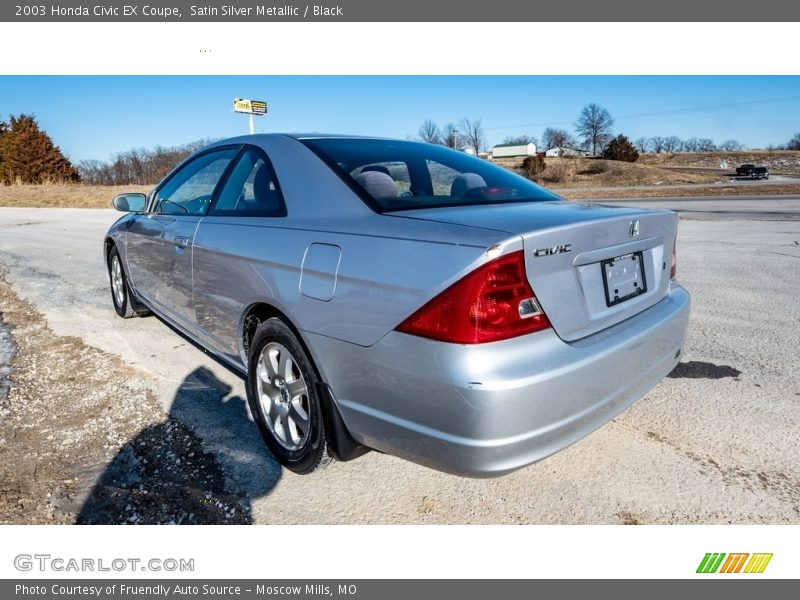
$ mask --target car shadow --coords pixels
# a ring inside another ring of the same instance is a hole
[[[185,377],[176,393],[166,420],[145,427],[120,450],[98,479],[82,506],[76,519],[78,524],[248,524],[253,522],[251,499],[269,494],[281,478],[282,469],[265,447],[256,426],[249,418],[245,398],[231,394],[232,387],[218,378],[207,368],[199,367]]]

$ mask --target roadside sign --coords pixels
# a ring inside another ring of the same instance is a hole
[[[264,101],[239,98],[234,98],[234,112],[236,112],[254,115],[263,115],[267,114],[267,103]]]

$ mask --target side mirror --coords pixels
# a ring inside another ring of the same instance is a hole
[[[125,193],[114,196],[112,203],[114,208],[119,211],[126,212],[142,212],[145,208],[147,199],[145,194],[141,193]]]

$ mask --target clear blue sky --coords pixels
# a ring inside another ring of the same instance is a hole
[[[421,122],[429,118],[440,124],[466,117],[482,119],[490,147],[507,135],[528,134],[539,138],[546,125],[570,129],[584,104],[595,101],[608,109],[616,120],[614,130],[635,139],[642,136],[709,137],[718,143],[732,138],[751,148],[787,142],[800,128],[800,76],[320,76],[0,76],[0,119],[23,112],[35,114],[44,129],[71,159],[107,159],[114,153],[132,148],[175,145],[208,137],[226,137],[247,132],[247,117],[231,113],[233,96],[268,100],[270,115],[256,118],[257,132],[333,132],[395,137],[415,136]]]

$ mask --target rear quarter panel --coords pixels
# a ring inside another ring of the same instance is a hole
[[[472,229],[442,225],[418,228],[441,231],[404,232],[380,222],[391,218],[376,215],[358,222],[336,223],[327,220],[315,222],[285,219],[212,217],[203,219],[194,242],[194,283],[197,320],[201,335],[231,358],[241,359],[240,339],[243,317],[251,306],[258,303],[268,303],[284,313],[298,329],[364,346],[372,345],[438,292],[486,259],[486,248],[499,240],[496,233],[479,230],[461,232],[463,238],[469,237],[471,243],[442,240],[454,237],[452,229]],[[313,272],[317,280],[328,280],[335,293],[328,301],[303,295],[300,285],[304,255],[311,244],[328,244],[342,249],[337,272]],[[521,239],[510,243],[521,248]],[[356,233],[354,229],[372,233]]]

